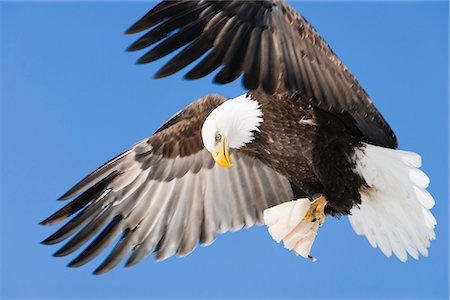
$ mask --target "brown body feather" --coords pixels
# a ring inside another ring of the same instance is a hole
[[[360,142],[356,139],[342,121],[333,115],[318,108],[307,106],[297,98],[301,95],[292,96],[279,94],[269,96],[261,91],[252,91],[250,96],[260,102],[264,117],[259,132],[255,132],[255,140],[241,149],[244,152],[257,158],[273,169],[285,176],[292,182],[312,197],[317,194],[323,194],[329,202],[327,213],[332,215],[347,214],[354,205],[360,203],[360,196],[359,191],[364,182],[354,171],[354,163],[351,159],[356,147],[360,146]],[[274,105],[274,101],[278,102]]]

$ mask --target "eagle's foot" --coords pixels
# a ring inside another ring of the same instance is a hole
[[[322,196],[311,202],[309,199],[305,198],[283,203],[265,210],[264,213],[264,219],[265,223],[269,228],[268,230],[271,236],[278,242],[283,242],[286,249],[293,250],[295,254],[307,258],[313,261],[317,260],[309,254],[319,227],[324,221],[325,217],[324,208],[327,203],[326,199]]]
[[[327,203],[327,201],[324,196],[320,196],[320,197],[316,199],[312,202],[308,211],[306,214],[305,219],[310,222],[313,223],[318,222],[319,227],[320,226],[324,223],[325,219],[325,207]]]

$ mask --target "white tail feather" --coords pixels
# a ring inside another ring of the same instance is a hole
[[[429,183],[427,175],[418,169],[421,165],[421,157],[415,153],[390,149],[366,144],[363,148],[355,150],[356,170],[365,180],[370,188],[361,190],[361,205],[353,207],[349,219],[352,226],[357,234],[366,236],[372,246],[377,247],[388,257],[393,253],[403,262],[407,260],[407,253],[413,258],[418,259],[418,252],[427,257],[431,239],[435,239],[434,228],[436,224],[436,220],[429,210],[434,206],[434,199],[426,190]]]

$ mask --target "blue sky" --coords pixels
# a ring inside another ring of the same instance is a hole
[[[187,258],[172,258],[158,264],[149,258],[131,269],[118,268],[104,276],[90,275],[104,256],[79,269],[69,269],[64,266],[74,257],[54,258],[50,255],[58,249],[38,244],[56,228],[38,226],[38,222],[61,206],[55,199],[95,168],[141,139],[148,136],[175,112],[205,94],[216,93],[231,97],[244,93],[239,82],[224,86],[211,84],[211,77],[196,81],[182,81],[182,73],[156,82],[150,78],[164,61],[139,67],[133,63],[140,55],[123,51],[137,36],[126,36],[121,33],[154,4],[142,2],[17,2],[1,2],[2,53],[1,108],[2,165],[1,196],[1,297],[56,298],[70,297],[91,298],[265,297],[269,298],[362,297],[381,298],[386,297],[447,298],[448,294],[448,26],[448,4],[443,1],[427,2],[309,2],[292,3],[317,29],[358,79],[398,135],[400,148],[419,152],[423,158],[423,169],[431,179],[430,191],[437,201],[433,212],[438,221],[437,240],[432,243],[429,257],[402,263],[394,258],[386,259],[378,249],[372,249],[367,241],[353,232],[346,217],[339,220],[328,219],[315,242],[313,252],[319,259],[316,263],[298,258],[273,241],[263,226],[219,236],[212,246],[199,248]]]

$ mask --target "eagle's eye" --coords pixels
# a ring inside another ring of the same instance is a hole
[[[216,143],[221,141],[222,139],[222,138],[221,134],[217,132],[215,136],[215,139]]]

